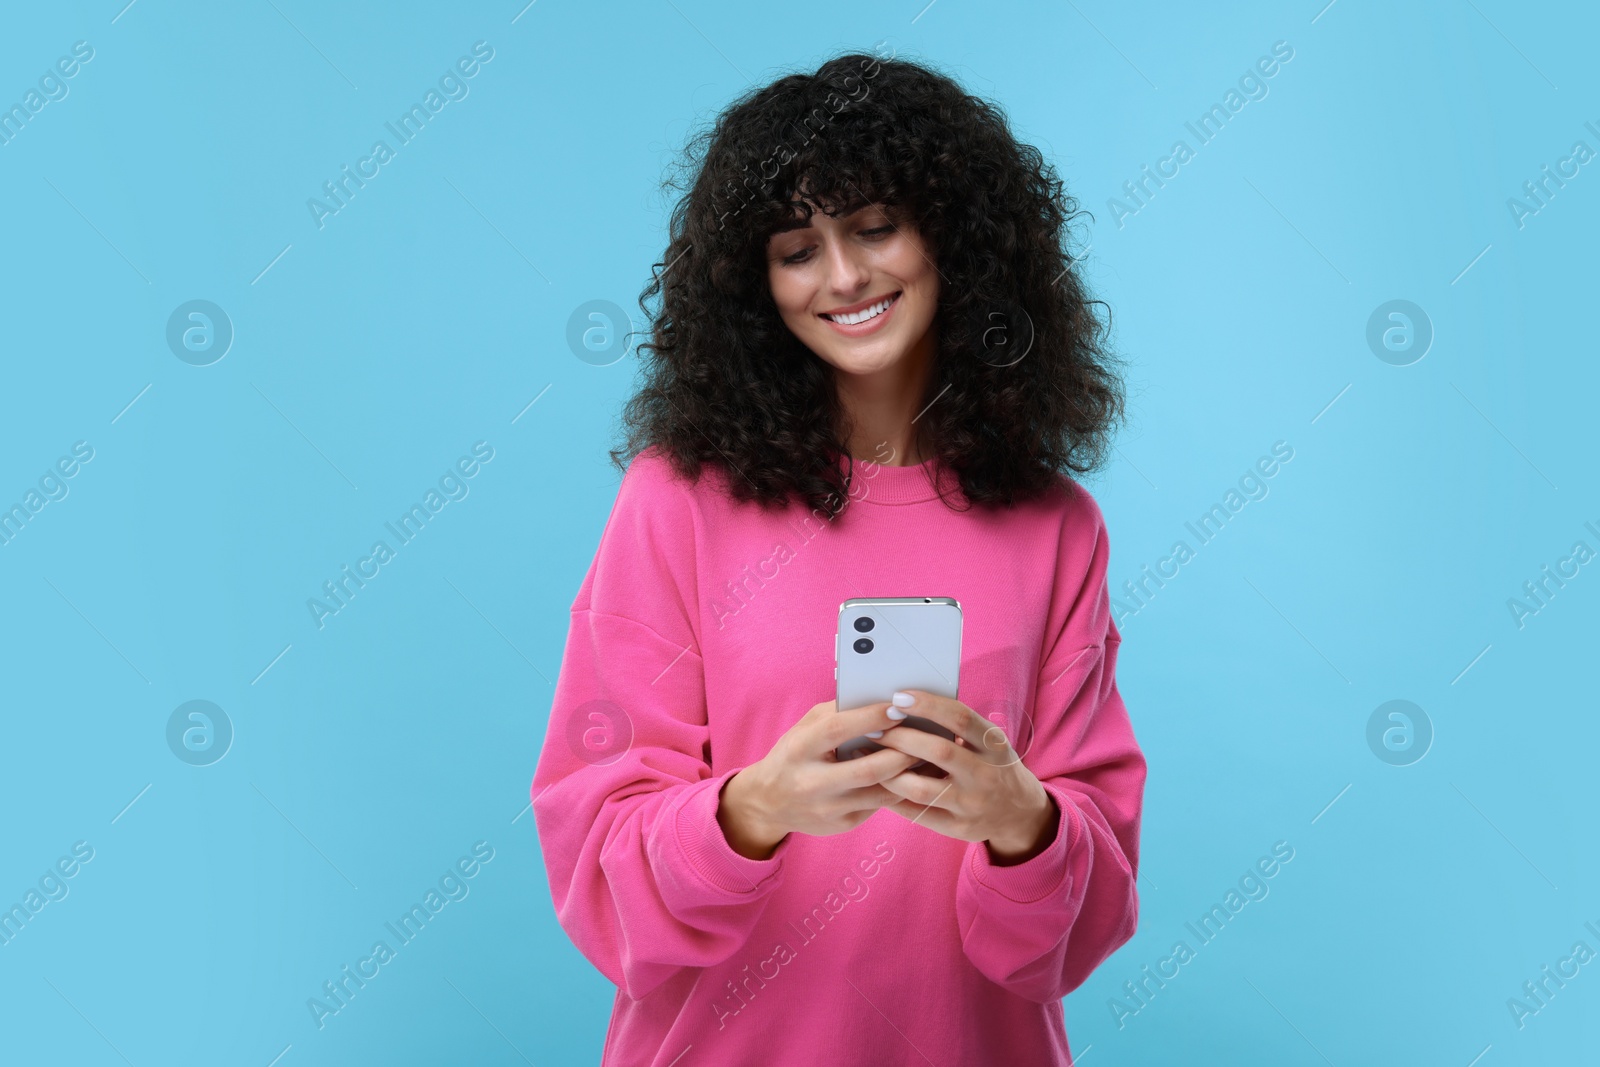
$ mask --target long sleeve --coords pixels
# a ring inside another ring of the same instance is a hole
[[[1018,995],[1041,1004],[1060,999],[1079,986],[1102,961],[1133,936],[1138,916],[1137,876],[1140,822],[1146,765],[1114,678],[1120,637],[1112,619],[1106,579],[1109,551],[1103,518],[1086,491],[1073,487],[1084,503],[1078,536],[1065,536],[1059,553],[1047,637],[1036,687],[1030,744],[1023,745],[1022,762],[1041,780],[1059,814],[1054,837],[1043,852],[1018,865],[993,866],[983,841],[968,846],[957,880],[957,914],[964,953],[983,974]]]
[[[784,845],[769,860],[753,861],[731,850],[716,818],[721,789],[737,768],[712,776],[704,681],[694,613],[694,514],[654,462],[644,456],[629,467],[595,557],[571,610],[571,623],[544,742],[532,785],[533,807],[557,919],[576,946],[608,978],[631,997],[641,998],[682,968],[715,965],[742,947],[782,877]]]

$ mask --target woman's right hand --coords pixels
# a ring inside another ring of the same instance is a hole
[[[899,803],[903,798],[880,785],[920,761],[890,747],[842,762],[832,751],[847,740],[900,725],[886,714],[892,704],[881,702],[839,712],[833,700],[815,705],[779,739],[765,757],[731,777],[722,789],[717,818],[733,851],[752,859],[768,859],[792,830],[823,837],[851,830],[882,807]]]

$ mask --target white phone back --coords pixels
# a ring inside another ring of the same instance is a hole
[[[961,605],[949,597],[900,597],[896,598],[852,598],[841,605],[836,641],[837,708],[842,711],[878,702],[887,702],[897,689],[919,689],[949,697],[958,696],[962,633]],[[843,760],[881,748],[869,739],[857,738],[838,747],[837,754]],[[948,732],[929,721],[914,717],[905,723],[948,736]],[[870,652],[857,651],[856,643],[864,638],[872,642]],[[870,628],[864,631],[857,628],[857,619],[870,619]]]

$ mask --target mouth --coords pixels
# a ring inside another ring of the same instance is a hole
[[[898,302],[903,291],[897,291],[849,310],[842,310],[826,313],[819,313],[819,317],[830,323],[835,329],[850,335],[857,335],[874,331],[886,321],[891,310]]]

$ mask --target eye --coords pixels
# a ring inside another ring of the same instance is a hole
[[[896,232],[897,228],[891,224],[865,229],[858,232],[860,236],[877,239],[886,236],[891,233]],[[797,265],[806,261],[811,250],[808,246],[781,258],[780,262],[784,265]]]

